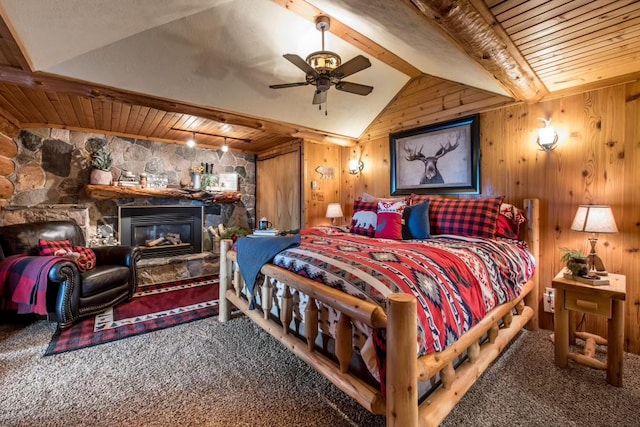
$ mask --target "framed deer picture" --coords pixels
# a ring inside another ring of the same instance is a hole
[[[478,194],[480,190],[479,122],[479,115],[464,118],[396,133],[390,135],[391,165],[391,195],[420,194]]]

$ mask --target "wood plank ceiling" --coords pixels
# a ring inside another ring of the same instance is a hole
[[[640,3],[636,0],[527,0],[484,0],[497,22],[501,25],[546,87],[552,93],[595,82],[619,78],[633,80],[637,79],[640,68]]]
[[[319,142],[353,145],[355,140],[282,123],[232,113],[207,107],[188,104],[33,72],[5,21],[0,20],[0,116],[5,119],[0,129],[7,132],[8,128],[49,127],[102,133],[176,143],[183,143],[191,136],[190,132],[175,129],[195,130],[199,146],[218,148],[225,138],[211,135],[224,135],[232,149],[257,153],[293,139],[304,138]],[[410,4],[428,20],[434,20],[446,34],[464,48],[474,35],[455,28],[461,21],[447,23],[446,16],[456,16],[456,11],[464,10],[465,18],[482,16],[486,27],[495,28],[496,43],[502,42],[527,79],[543,83],[537,89],[515,83],[510,86],[552,97],[567,93],[593,89],[594,85],[602,86],[640,79],[640,3],[636,0],[482,0],[434,1],[410,0]],[[290,1],[278,0],[283,6],[294,9],[311,19],[315,11],[300,0]],[[389,61],[401,67],[415,79],[421,78],[419,71],[388,51]],[[362,44],[362,40],[342,25],[336,27],[345,39],[359,39],[351,42]],[[370,52],[380,57],[386,57],[380,46],[366,43]],[[481,63],[491,54],[482,53],[476,60]],[[530,101],[543,97],[532,95]],[[476,42],[481,43],[483,39],[476,37]]]

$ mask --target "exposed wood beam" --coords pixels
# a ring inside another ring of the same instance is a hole
[[[543,98],[542,101],[546,101],[560,98],[605,88],[633,82],[640,81],[640,72],[639,72],[629,74],[586,84],[553,92]]]
[[[536,102],[548,94],[548,90],[532,69],[501,26],[495,19],[485,4],[482,0],[404,0],[411,4],[425,17],[439,28],[473,59],[497,80],[505,90],[511,94],[517,100],[529,102]]]
[[[312,141],[349,146],[355,145],[356,139],[323,132],[317,130],[275,121],[243,115],[209,107],[197,106],[163,98],[155,97],[105,86],[59,77],[44,73],[35,73],[27,72],[8,67],[0,67],[0,81],[11,83],[16,85],[44,91],[59,92],[84,97],[91,99],[143,106],[164,111],[190,115],[228,124],[235,125],[297,138],[302,137]]]
[[[304,18],[315,23],[315,18],[320,15],[328,16],[331,20],[330,32],[343,40],[393,68],[413,78],[422,75],[421,71],[403,59],[381,46],[362,34],[349,27],[332,16],[319,9],[303,0],[272,0],[276,3]]]

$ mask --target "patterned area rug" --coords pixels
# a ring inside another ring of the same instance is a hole
[[[85,318],[67,329],[56,331],[46,351],[45,356],[61,353],[97,345],[213,316],[218,315],[219,284],[218,275],[212,275],[171,282],[141,286],[131,300],[117,305],[97,315]]]

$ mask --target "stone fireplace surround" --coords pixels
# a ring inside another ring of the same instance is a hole
[[[219,150],[200,148],[188,148],[182,145],[60,129],[39,128],[23,130],[13,139],[18,148],[18,154],[14,158],[15,172],[6,177],[15,185],[14,194],[1,205],[0,224],[32,222],[40,220],[65,219],[72,218],[82,227],[86,241],[100,229],[117,229],[117,212],[119,206],[134,205],[200,204],[191,200],[162,199],[157,197],[141,198],[122,198],[110,200],[97,200],[90,197],[84,189],[89,182],[89,162],[91,153],[102,146],[107,146],[112,153],[113,161],[112,175],[116,180],[123,171],[132,171],[136,177],[142,172],[164,175],[170,184],[176,185],[190,177],[190,168],[203,162],[214,163],[216,173],[237,173],[239,177],[238,189],[242,194],[241,206],[245,208],[251,225],[255,219],[255,155],[230,151],[224,153]],[[147,283],[193,277],[217,272],[217,256],[212,251],[212,243],[207,232],[203,232],[204,253],[177,256],[163,259],[143,260],[140,266],[141,282]],[[235,204],[216,204],[208,205],[201,203],[205,211],[204,218],[205,228],[209,226],[217,227],[221,223],[226,225],[234,213]]]

